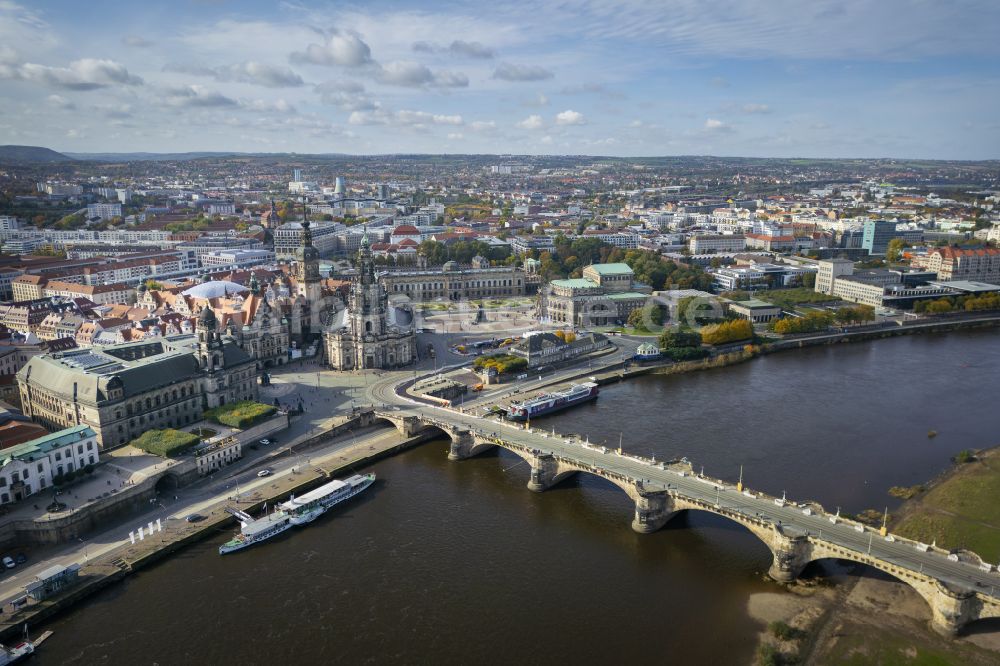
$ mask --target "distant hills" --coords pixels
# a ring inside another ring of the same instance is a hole
[[[168,153],[135,152],[129,153],[77,153],[67,153],[72,159],[87,161],[112,162],[155,161],[182,161],[212,158],[246,155],[245,153],[231,152],[202,152]]]
[[[0,163],[11,164],[40,164],[73,161],[74,158],[44,147],[15,145],[0,145]]]

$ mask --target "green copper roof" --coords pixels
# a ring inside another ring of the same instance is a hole
[[[576,278],[572,279],[559,279],[551,281],[551,285],[566,288],[573,288],[577,289],[584,288],[599,288],[599,285],[591,280],[584,278]]]
[[[629,274],[633,273],[632,269],[625,263],[611,263],[607,264],[594,264],[588,267],[596,272],[600,275],[616,275]]]

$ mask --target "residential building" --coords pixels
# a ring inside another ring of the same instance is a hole
[[[208,443],[194,451],[197,470],[200,476],[204,476],[212,473],[242,458],[242,444],[239,438],[231,435]]]
[[[1000,248],[963,249],[955,247],[944,247],[931,249],[924,257],[915,257],[910,264],[914,267],[936,272],[939,280],[965,280],[986,282],[1000,284]]]
[[[739,252],[746,249],[746,239],[744,235],[740,234],[734,234],[732,235],[694,235],[689,238],[688,243],[688,251],[693,254]]]
[[[96,203],[87,205],[87,217],[91,219],[95,218],[99,218],[107,220],[117,217],[122,217],[123,212],[121,203]]]

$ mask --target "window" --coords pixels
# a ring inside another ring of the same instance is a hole
[[[7,485],[7,479],[4,477],[0,477],[0,487],[6,487]]]
[[[59,451],[57,451],[54,457],[56,461],[62,460],[61,459],[61,452]]]
[[[89,451],[93,449],[93,442],[87,442],[86,449]]]
[[[42,463],[38,463],[37,468],[38,473],[43,473],[44,470],[43,465]]]

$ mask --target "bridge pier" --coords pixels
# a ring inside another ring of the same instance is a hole
[[[473,449],[476,443],[474,435],[471,431],[465,430],[461,431],[449,432],[451,440],[448,457],[449,461],[457,461],[467,459],[473,455]]]
[[[790,583],[797,579],[808,561],[808,553],[809,543],[805,537],[788,537],[775,530],[772,539],[771,548],[773,556],[773,562],[767,574],[777,582]]]
[[[971,591],[954,591],[937,582],[935,591],[929,600],[932,612],[931,626],[937,633],[949,637],[956,636],[965,624],[974,619],[974,605],[976,601],[976,594]]]
[[[635,511],[631,527],[637,533],[646,534],[654,532],[663,527],[676,512],[673,499],[666,491],[650,493],[642,493],[641,487],[635,501]]]
[[[530,478],[527,485],[528,489],[534,492],[542,492],[576,473],[576,470],[561,469],[558,461],[552,456],[548,454],[534,455],[528,460],[531,466]]]

